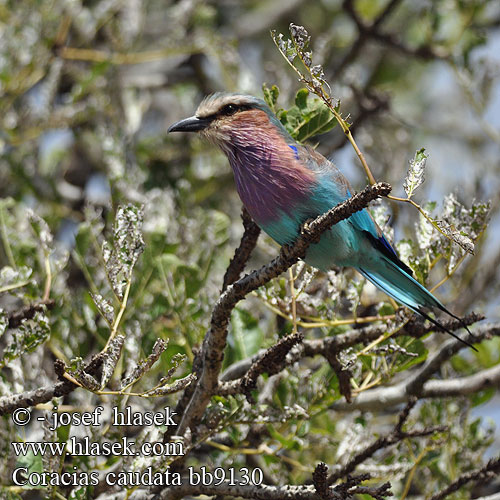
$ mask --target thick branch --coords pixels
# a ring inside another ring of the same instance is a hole
[[[371,325],[364,328],[354,329],[345,333],[332,337],[304,341],[304,356],[311,356],[317,354],[324,354],[327,352],[335,353],[359,343],[368,343],[378,338],[387,331],[386,325]],[[436,330],[435,326],[429,323],[425,324],[418,315],[414,315],[411,320],[395,333],[391,338],[406,335],[418,338],[431,332]],[[461,320],[444,320],[440,322],[450,331],[455,331],[461,329],[464,325],[469,326],[483,319],[484,316],[472,312]]]
[[[168,500],[187,496],[204,495],[226,496],[248,498],[260,500],[319,500],[315,488],[311,485],[287,485],[283,486],[263,485],[231,485],[227,483],[207,485],[191,485],[186,481],[180,486],[166,488],[158,498],[162,500]],[[379,486],[360,486],[359,484],[366,477],[352,477],[348,481],[329,490],[329,500],[348,500],[356,493],[369,495],[377,499],[381,499],[391,495],[389,482]]]
[[[210,329],[205,337],[203,345],[203,369],[197,386],[178,429],[179,434],[183,435],[187,428],[199,421],[211,397],[215,392],[218,386],[218,378],[226,345],[227,329],[231,313],[237,303],[250,293],[279,275],[305,256],[306,251],[310,245],[318,241],[322,233],[337,223],[349,217],[354,213],[363,209],[372,201],[380,196],[386,196],[391,190],[390,184],[378,183],[365,189],[317,218],[304,228],[301,234],[292,247],[282,247],[279,255],[270,263],[242,278],[225,290],[217,301],[212,313]]]
[[[232,284],[239,279],[252,252],[256,245],[260,233],[260,229],[252,219],[245,207],[243,207],[241,215],[244,228],[244,232],[241,238],[239,246],[235,251],[234,257],[232,258],[224,276],[222,292],[226,290],[228,286]],[[175,411],[178,415],[184,414],[185,409],[192,397],[197,384],[190,384],[186,389],[177,404]],[[201,353],[197,351],[193,365],[193,373],[198,377],[202,367]],[[167,442],[171,434],[176,431],[173,426],[169,426],[164,436],[164,442]]]
[[[231,486],[226,483],[215,485],[191,485],[186,481],[182,486],[166,488],[158,498],[162,500],[168,500],[171,498],[176,498],[195,495],[222,496],[226,496],[246,498],[250,498],[258,500],[318,500],[313,486],[300,486],[290,485],[282,486],[260,485],[235,485]]]
[[[50,401],[54,397],[60,397],[68,394],[78,387],[78,386],[67,380],[63,380],[52,386],[39,388],[31,391],[0,397],[0,416],[11,413],[18,408],[26,408]],[[102,363],[102,357],[99,355],[94,355],[84,368],[86,374],[93,375],[99,370]],[[62,361],[56,359],[55,366],[56,373],[59,367],[65,365]]]
[[[219,485],[191,485],[185,477],[180,486],[171,486],[163,490],[158,496],[140,489],[131,492],[123,491],[111,494],[107,492],[97,498],[104,500],[154,500],[173,500],[188,496],[206,495],[211,496],[226,496],[257,499],[258,500],[318,500],[318,494],[314,485],[300,486],[245,485],[247,486],[237,485],[231,486],[225,482]],[[432,496],[429,500],[441,500],[456,491],[469,482],[481,479],[489,479],[500,472],[500,457],[491,459],[484,467],[464,474],[443,490]],[[391,495],[388,482],[378,487],[371,487],[346,484],[341,484],[329,490],[331,500],[338,500],[350,498],[357,493],[370,495],[374,498],[380,498]]]
[[[264,484],[260,485],[229,485],[227,481],[221,484],[197,485],[189,484],[188,478],[183,478],[181,486],[170,486],[157,495],[139,489],[131,492],[123,491],[115,493],[106,493],[98,497],[98,500],[175,500],[182,498],[201,495],[221,497],[223,496],[247,498],[259,500],[319,500],[313,485],[293,485],[277,486]],[[367,494],[379,500],[391,495],[389,482],[379,486],[360,486],[359,481],[364,478],[351,478],[350,482],[344,483],[331,489],[329,500],[349,500],[356,494]]]
[[[426,381],[429,380],[434,373],[439,370],[443,363],[449,359],[463,348],[460,342],[452,338],[447,341],[440,347],[438,351],[428,358],[422,367],[418,371],[417,373],[410,377],[406,382],[406,393],[411,394],[418,393]]]
[[[259,226],[253,221],[246,208],[243,208],[241,216],[244,228],[244,233],[241,239],[239,246],[236,250],[234,256],[229,265],[224,276],[222,292],[226,290],[228,286],[232,284],[239,279],[252,252],[256,245],[260,232]]]
[[[0,397],[0,416],[11,413],[19,408],[26,408],[50,401],[54,397],[58,397],[66,395],[73,391],[77,386],[67,380],[62,382],[59,382],[52,386],[43,387],[21,393]]]

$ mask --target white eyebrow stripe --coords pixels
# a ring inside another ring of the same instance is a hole
[[[224,107],[229,104],[233,104],[236,106],[251,106],[256,104],[254,98],[249,96],[234,94],[212,94],[204,99],[199,106],[196,112],[196,117],[203,118],[215,115]]]

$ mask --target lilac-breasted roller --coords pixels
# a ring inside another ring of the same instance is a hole
[[[334,164],[310,147],[296,143],[264,101],[252,96],[228,93],[216,93],[204,99],[193,116],[173,124],[167,131],[198,131],[221,148],[226,155],[233,170],[238,193],[245,207],[256,223],[280,245],[292,244],[298,237],[303,223],[322,214],[351,196],[352,190],[347,180]],[[354,267],[367,279],[395,300],[411,309],[455,337],[453,333],[427,314],[426,310],[436,308],[457,319],[442,303],[413,278],[411,269],[401,261],[368,211],[364,209],[335,225],[323,234],[319,242],[310,246],[306,252],[305,262],[325,272],[334,265]]]

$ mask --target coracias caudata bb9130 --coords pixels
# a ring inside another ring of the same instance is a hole
[[[351,196],[352,190],[347,180],[334,164],[310,147],[299,144],[292,138],[264,101],[251,96],[227,93],[216,93],[206,98],[199,106],[195,115],[175,123],[167,131],[198,131],[220,147],[227,156],[234,173],[238,193],[245,207],[256,223],[280,245],[292,245],[299,235],[301,224],[322,214]],[[323,271],[329,270],[333,265],[354,267],[367,279],[395,300],[421,315],[452,335],[456,336],[427,313],[428,309],[436,308],[458,319],[444,307],[442,303],[413,278],[411,269],[400,260],[369,212],[365,209],[352,215],[323,234],[319,242],[309,247],[305,258],[307,263]]]

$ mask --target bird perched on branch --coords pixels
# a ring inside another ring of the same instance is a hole
[[[252,96],[228,93],[215,93],[202,101],[194,115],[172,125],[167,132],[198,132],[220,147],[227,156],[234,173],[238,193],[245,207],[256,223],[280,245],[291,245],[298,237],[303,223],[324,213],[334,206],[351,197],[352,190],[347,180],[334,164],[310,147],[299,144],[292,138],[264,101]],[[305,262],[325,272],[334,265],[354,267],[367,279],[395,300],[416,312],[456,338],[456,335],[427,313],[428,309],[439,309],[456,319],[460,319],[444,307],[442,303],[413,278],[411,269],[401,261],[368,211],[364,209],[335,225],[323,234],[319,242],[310,246],[306,252]]]

